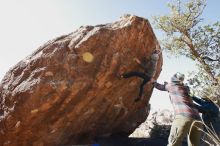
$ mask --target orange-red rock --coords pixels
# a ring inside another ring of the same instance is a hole
[[[0,145],[21,146],[52,146],[70,144],[85,143],[90,141],[97,136],[108,136],[116,133],[129,134],[133,132],[138,125],[146,119],[148,114],[146,108],[152,92],[152,87],[149,83],[145,88],[145,98],[134,104],[134,98],[138,95],[141,78],[118,79],[118,74],[133,70],[139,70],[140,66],[133,60],[136,57],[141,59],[149,55],[158,43],[149,22],[145,19],[139,17],[126,15],[116,22],[103,25],[81,27],[74,32],[60,37],[50,41],[38,49],[32,54],[20,62],[7,73],[0,84]],[[161,70],[162,62],[162,56],[160,56],[157,72],[157,78]],[[87,58],[83,60],[83,54],[87,52]]]

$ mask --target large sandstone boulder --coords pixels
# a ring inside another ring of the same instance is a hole
[[[134,99],[138,95],[141,78],[118,79],[118,74],[133,70],[139,70],[140,66],[132,60],[136,57],[142,59],[150,56],[151,51],[159,44],[148,21],[139,17],[126,15],[116,22],[103,25],[81,27],[74,32],[60,37],[48,42],[8,71],[0,85],[0,145],[21,146],[54,146],[58,145],[75,144],[90,142],[95,136],[107,136],[119,133],[128,135],[134,131],[136,127],[146,119],[148,114],[146,109],[152,92],[152,85],[149,84],[145,86],[145,98],[135,104]],[[162,62],[162,56],[160,56],[157,72],[157,78],[161,70]]]

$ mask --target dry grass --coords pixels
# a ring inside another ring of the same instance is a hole
[[[203,131],[201,132],[205,134],[204,138],[205,136],[206,138],[204,139],[203,137],[202,139],[205,143],[211,146],[213,146],[213,144],[215,144],[214,146],[220,146],[220,138],[216,132],[213,126],[211,124],[211,127],[208,126],[202,121],[203,122],[199,121],[194,121],[192,124],[190,131],[191,131],[192,127],[195,126],[196,123],[201,123],[204,127],[206,130],[206,131],[202,129],[201,128],[196,126],[200,131]]]

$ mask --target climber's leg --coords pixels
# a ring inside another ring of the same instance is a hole
[[[135,102],[139,101],[141,99],[143,92],[145,84],[150,81],[151,78],[145,75],[144,77],[145,77],[141,85],[140,86],[139,91],[139,95],[135,100]]]
[[[123,78],[125,78],[136,77],[134,76],[139,77],[145,79],[145,76],[147,76],[143,73],[136,71],[131,71],[133,72],[124,73],[120,76]]]

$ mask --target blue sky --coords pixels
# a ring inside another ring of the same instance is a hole
[[[116,21],[124,14],[132,14],[147,18],[148,18],[152,24],[152,16],[157,15],[162,15],[169,12],[166,4],[170,1],[160,0],[0,0],[0,16],[1,20],[0,27],[0,45],[1,43],[0,52],[0,78],[1,80],[7,70],[36,49],[41,45],[49,40],[61,35],[66,34],[73,31],[82,25],[93,25],[106,23]],[[169,80],[170,76],[177,71],[185,73],[195,68],[193,62],[183,57],[173,58],[175,57],[168,58],[164,52],[164,63],[163,70],[158,81],[162,82],[165,80]],[[205,22],[208,23],[214,22],[220,20],[220,12],[219,8],[220,4],[220,0],[208,0],[206,8],[204,12]],[[159,106],[162,108],[170,108],[168,97],[168,95],[155,90],[151,99],[153,106]],[[160,30],[154,30],[158,39],[163,38]],[[162,106],[158,101],[162,98],[165,98]]]

